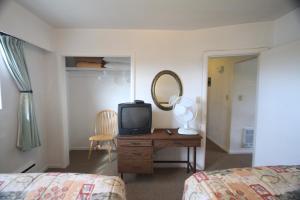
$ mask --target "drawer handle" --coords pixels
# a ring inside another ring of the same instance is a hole
[[[129,144],[134,145],[140,145],[140,143],[138,142],[132,142]]]
[[[133,155],[140,156],[141,156],[141,153],[133,153]]]
[[[143,168],[140,167],[142,166],[132,166],[133,168],[138,170]]]
[[[178,145],[182,145],[184,143],[180,142],[174,142],[174,144]]]

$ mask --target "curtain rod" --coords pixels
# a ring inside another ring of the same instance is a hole
[[[22,41],[26,43],[28,43],[22,39],[16,37],[8,34],[1,31],[0,30],[0,35],[10,36],[11,37]]]
[[[50,51],[48,46],[48,48],[42,47],[33,43],[32,43],[28,41],[23,40],[25,39],[21,39],[17,37],[11,35],[4,32],[0,31],[0,35],[9,36],[13,38],[17,39],[25,43],[26,44],[39,48],[48,52],[52,52],[53,50],[52,51],[50,47]],[[1,0],[0,1],[1,3]]]

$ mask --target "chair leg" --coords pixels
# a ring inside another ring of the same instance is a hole
[[[91,157],[92,152],[93,148],[93,141],[90,142],[90,147],[88,157],[89,160]]]
[[[113,139],[112,142],[115,148],[116,151],[117,149],[116,139]]]
[[[108,150],[109,156],[109,162],[111,162],[111,148],[110,146]]]

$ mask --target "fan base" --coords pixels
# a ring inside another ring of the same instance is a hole
[[[179,128],[178,130],[178,134],[187,135],[196,135],[199,133],[197,131],[193,129],[189,129]]]

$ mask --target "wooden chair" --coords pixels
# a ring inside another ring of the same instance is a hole
[[[113,145],[116,148],[115,138],[117,134],[117,114],[115,111],[111,110],[104,110],[100,112],[99,112],[96,117],[95,128],[95,135],[90,137],[89,136],[90,146],[88,158],[89,159],[90,159],[92,152],[94,148],[94,142],[98,143],[97,144],[96,149],[103,149],[108,151],[109,155],[109,160],[111,163],[111,152]]]

